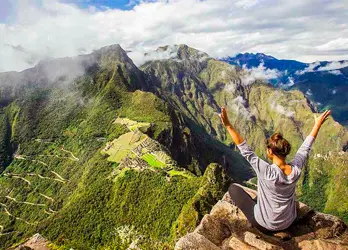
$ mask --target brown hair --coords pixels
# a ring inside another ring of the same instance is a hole
[[[289,142],[285,139],[281,133],[275,133],[269,138],[265,140],[267,148],[273,149],[272,150],[273,154],[274,154],[281,157],[285,157],[289,154],[291,150],[291,146]]]

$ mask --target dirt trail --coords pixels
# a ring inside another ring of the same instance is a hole
[[[39,174],[33,173],[27,173],[27,175],[32,176],[36,176],[42,179],[47,179],[57,181],[63,183],[67,182],[64,180],[53,178],[43,176]]]
[[[63,152],[70,153],[73,159],[75,159],[75,161],[79,161],[79,157],[78,159],[72,152],[67,150],[62,147],[61,149]]]
[[[49,211],[52,213],[57,213],[57,211],[55,211],[50,208],[49,207]]]
[[[45,195],[41,193],[38,194],[49,200],[52,202],[54,202],[54,199],[52,197]]]
[[[59,178],[54,178],[42,176],[41,174],[33,173],[23,173],[23,175],[30,176],[36,176],[42,179],[47,179],[60,182],[63,183],[65,183],[67,180],[60,176],[60,175],[53,171],[49,171],[52,173],[58,177]],[[30,185],[31,185],[31,182],[23,177],[19,174],[9,173],[7,173],[3,175],[6,176],[15,178],[20,179],[26,182]]]
[[[16,174],[6,174],[5,172],[4,176],[6,176],[12,178],[20,179],[24,181],[29,185],[31,185],[31,182],[28,180]]]
[[[49,165],[44,162],[40,160],[33,160],[31,161],[36,162],[48,167],[48,166]]]
[[[0,236],[4,236],[17,232],[15,231],[11,231],[13,232],[1,233],[0,232]]]
[[[68,181],[65,179],[60,175],[54,171],[49,171],[52,173],[57,176],[57,177],[63,181]]]
[[[17,201],[16,198],[10,197],[12,196],[7,195],[7,196],[4,197],[16,203],[21,204],[25,204],[30,205],[43,207],[47,205],[45,204],[41,204],[29,202],[23,201],[25,202],[19,201]]]
[[[31,223],[21,218],[13,216],[13,215],[5,208],[4,207],[5,213],[6,214],[11,217],[13,217],[17,220],[19,220],[29,225],[33,225],[37,224],[37,222],[35,223]]]
[[[50,215],[57,213],[57,211],[55,211],[50,208],[47,210],[45,208],[44,212],[45,214]]]
[[[63,159],[69,159],[74,161],[78,161],[77,160],[71,157],[67,157],[55,155],[38,155],[36,156],[43,157],[53,157]]]
[[[48,215],[51,215],[54,214],[46,210],[44,210],[44,213]]]

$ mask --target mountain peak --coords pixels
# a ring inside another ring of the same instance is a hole
[[[245,59],[250,59],[248,60],[252,59],[265,60],[275,60],[277,59],[269,55],[267,55],[263,53],[251,53],[245,52],[247,53],[240,53],[236,55],[236,58]]]
[[[132,61],[128,56],[126,51],[118,44],[113,44],[115,45],[106,46],[94,51],[95,52],[91,53],[97,55],[98,58],[105,59],[107,58],[120,61],[123,62],[130,62]]]
[[[209,58],[210,58],[208,54],[199,50],[192,48],[185,44],[180,44],[178,45],[167,45],[159,47],[153,52],[152,52],[145,54],[145,56],[152,57],[154,57],[155,61],[157,59],[174,59],[186,61],[203,61]]]

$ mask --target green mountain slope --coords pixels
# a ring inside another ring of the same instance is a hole
[[[148,62],[140,68],[157,80],[157,90],[161,96],[180,109],[189,117],[197,123],[202,125],[207,133],[212,135],[228,145],[231,141],[222,127],[216,113],[219,106],[226,106],[233,124],[248,141],[259,155],[266,159],[266,154],[264,146],[264,139],[276,131],[283,133],[293,146],[289,159],[293,157],[296,151],[313,126],[315,109],[308,99],[298,90],[286,91],[277,89],[268,84],[261,82],[255,82],[247,85],[248,74],[241,69],[213,59],[198,51],[183,45],[177,47],[177,57],[166,60]],[[347,161],[347,148],[348,134],[344,127],[331,118],[322,129],[313,147],[312,156],[321,156],[309,160],[308,167],[304,170],[303,181],[299,183],[298,195],[305,201],[319,210],[336,214],[348,220],[346,209],[347,199],[342,191],[347,185],[347,178],[344,174]],[[227,166],[227,170],[232,176],[237,174]],[[340,203],[332,202],[340,199]]]
[[[0,246],[5,249],[25,238],[39,232],[62,249],[127,249],[131,243],[142,249],[172,249],[176,239],[195,227],[200,220],[221,197],[231,181],[242,182],[254,176],[248,164],[236,151],[220,122],[218,115],[220,105],[227,106],[233,122],[259,154],[264,156],[263,139],[274,131],[282,131],[296,149],[312,125],[313,107],[299,91],[281,91],[263,83],[243,84],[245,73],[228,64],[212,59],[204,53],[184,45],[176,46],[177,57],[165,60],[150,61],[138,69],[120,46],[114,45],[96,51],[89,55],[43,62],[33,68],[19,73],[13,72],[0,74],[0,165]],[[341,215],[347,219],[347,202],[342,185],[346,185],[347,178],[342,173],[347,157],[341,150],[347,144],[348,134],[341,125],[329,119],[317,141],[312,153],[321,155],[310,161],[299,187],[301,197],[319,209]],[[169,47],[161,47],[159,51],[165,51]],[[317,197],[318,189],[323,195]],[[325,155],[330,150],[331,156]]]

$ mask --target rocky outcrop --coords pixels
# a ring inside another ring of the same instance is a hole
[[[8,250],[49,250],[52,248],[49,248],[49,241],[47,240],[39,234],[36,234],[33,236],[25,242],[13,248],[9,248]]]
[[[285,231],[277,232],[270,234],[264,234],[252,226],[239,208],[232,204],[231,198],[227,192],[222,199],[214,206],[209,214],[205,215],[196,229],[179,240],[175,246],[175,250],[231,250],[254,249],[264,250],[297,249],[306,249],[310,250],[319,249],[323,249],[327,250],[332,249],[339,250],[348,249],[348,238],[347,227],[343,221],[334,216],[313,211],[310,207],[302,203],[298,202],[298,217],[291,227]],[[256,191],[243,187],[255,200],[256,197]]]

